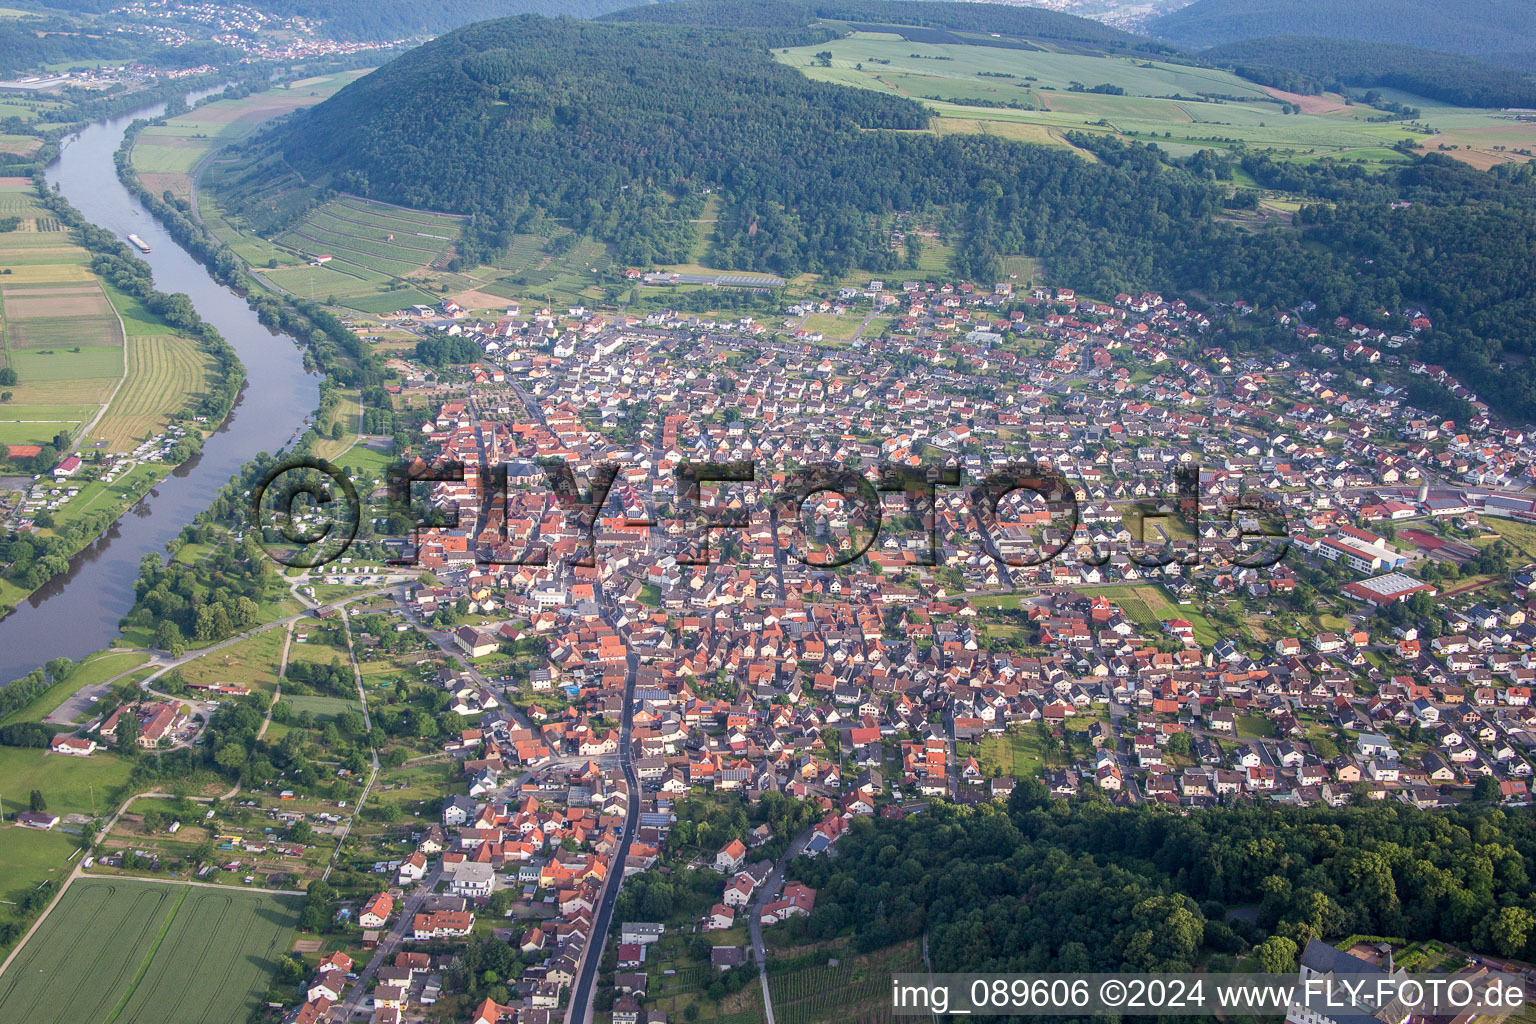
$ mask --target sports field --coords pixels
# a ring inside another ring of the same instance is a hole
[[[34,789],[41,792],[51,812],[62,816],[73,813],[90,815],[108,810],[110,793],[128,781],[132,766],[130,762],[113,753],[102,751],[90,757],[77,757],[35,748],[0,747],[0,799],[7,814],[27,810],[29,794]]]
[[[217,1024],[246,1019],[268,989],[278,956],[287,950],[302,897],[116,879],[85,879],[75,882],[0,979],[0,1019],[46,1024],[85,1020],[109,1024],[154,1020],[158,1024]]]
[[[1305,97],[1302,113],[1284,114],[1280,96],[1229,72],[1130,57],[1065,52],[1044,42],[1031,51],[990,46],[916,43],[880,33],[855,33],[846,38],[776,54],[777,58],[815,79],[915,98],[939,115],[933,131],[985,132],[1025,141],[1066,146],[1065,132],[1107,133],[1154,143],[1178,156],[1203,148],[1229,148],[1239,144],[1301,161],[1332,155],[1376,163],[1404,159],[1389,147],[1404,139],[1431,149],[1452,145],[1447,153],[1481,166],[1519,157],[1512,151],[1536,145],[1536,126],[1499,111],[1447,107],[1402,93],[1391,97],[1421,109],[1421,118],[1439,133],[1428,137],[1399,123],[1369,123],[1380,112],[1362,105],[1347,106],[1337,97]],[[823,66],[816,53],[831,51],[830,66]],[[1124,93],[1092,91],[1106,85]]]

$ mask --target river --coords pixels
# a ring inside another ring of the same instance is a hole
[[[158,104],[94,124],[66,140],[57,159],[46,170],[46,176],[89,221],[124,238],[131,231],[145,240],[153,251],[140,255],[153,269],[155,285],[164,292],[186,292],[199,314],[229,341],[246,367],[247,381],[228,419],[206,442],[201,453],[166,477],[102,536],[73,559],[67,573],[49,582],[0,622],[0,683],[12,681],[58,655],[77,658],[108,645],[119,632],[118,621],[132,608],[138,563],[147,552],[164,556],[165,547],[244,463],[260,451],[274,451],[290,442],[318,402],[318,377],[304,370],[301,352],[291,338],[266,329],[240,296],[218,282],[172,238],[117,178],[113,157],[133,119],[158,116],[165,109]]]

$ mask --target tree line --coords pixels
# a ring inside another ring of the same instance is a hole
[[[1200,52],[1200,58],[1232,69],[1246,78],[1290,92],[1312,94],[1328,91],[1343,93],[1348,87],[1388,87],[1459,106],[1482,107],[1536,107],[1536,77],[1469,58],[1411,46],[1303,36],[1278,36],[1232,42]]]

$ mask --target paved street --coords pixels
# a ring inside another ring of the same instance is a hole
[[[775,896],[782,885],[787,864],[801,853],[813,833],[813,829],[808,828],[794,837],[784,853],[776,863],[768,878],[755,894],[748,911],[749,931],[753,954],[758,964],[767,1024],[776,1024],[773,1009],[768,976],[766,954],[759,914],[761,908]]]
[[[414,917],[443,875],[440,861],[438,866],[417,885],[395,909],[397,916],[388,933],[380,942],[367,966],[361,972],[346,996],[332,1013],[334,1018],[344,1019],[369,1013],[370,998],[368,992],[369,984],[380,968],[393,960],[394,953],[411,930]]]

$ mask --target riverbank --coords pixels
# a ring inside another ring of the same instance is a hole
[[[222,336],[245,369],[248,386],[242,390],[229,373],[224,376],[232,409],[221,425],[210,416],[201,450],[154,484],[148,495],[73,558],[66,572],[53,577],[0,622],[0,683],[17,679],[57,655],[78,658],[107,646],[118,636],[120,621],[133,606],[135,581],[144,555],[163,559],[165,547],[253,455],[282,449],[295,440],[318,401],[318,378],[307,370],[297,342],[266,326],[240,297],[216,282],[148,213],[117,179],[111,160],[132,120],[162,114],[158,105],[90,126],[64,142],[59,158],[45,171],[50,192],[55,187],[83,221],[116,243],[130,233],[139,235],[152,251],[128,257],[143,265],[160,291],[183,294],[176,307],[196,315]]]
[[[11,472],[34,477],[0,523],[18,536],[0,540],[0,617],[68,568],[70,558],[89,546],[168,474],[194,456],[228,414],[245,372],[232,348],[189,308],[154,288],[148,270],[121,242],[85,223],[65,199],[44,189],[40,178],[28,187],[8,178],[0,187],[0,202],[27,215],[28,231],[0,236],[0,298],[5,317],[0,340],[0,362],[13,382],[0,391],[0,441]]]

